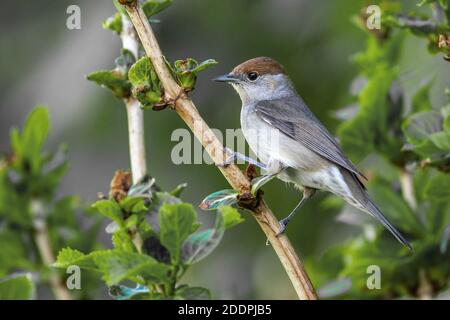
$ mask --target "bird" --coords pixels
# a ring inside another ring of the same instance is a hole
[[[351,205],[375,218],[401,243],[412,250],[412,246],[384,215],[377,205],[371,200],[363,183],[367,178],[346,156],[334,137],[312,112],[298,93],[283,66],[272,58],[260,57],[242,62],[229,73],[218,77],[213,80],[231,84],[238,94],[242,102],[240,117],[241,129],[249,146],[259,160],[255,160],[228,149],[224,150],[231,156],[219,165],[226,166],[238,158],[253,164],[263,169],[267,178],[275,177],[285,182],[291,183],[303,193],[301,200],[288,216],[279,221],[280,227],[278,235],[283,234],[289,222],[305,203],[309,199],[319,190],[331,192]]]

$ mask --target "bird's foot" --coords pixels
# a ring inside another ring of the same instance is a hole
[[[285,231],[288,224],[290,220],[291,219],[285,218],[279,221],[280,227],[280,228],[277,234],[275,235],[278,237],[283,234],[284,234]]]
[[[217,166],[220,168],[225,168],[227,167],[235,161],[237,157],[235,152],[229,148],[225,148],[223,149],[224,153],[228,155],[228,159],[227,157],[224,162],[220,163],[216,163],[216,167]]]

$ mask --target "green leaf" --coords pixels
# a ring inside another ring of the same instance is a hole
[[[59,253],[56,262],[51,266],[59,268],[66,268],[72,265],[80,266],[80,268],[92,270],[98,270],[93,260],[92,255],[87,255],[77,250],[69,248],[63,248]]]
[[[186,188],[187,188],[188,184],[186,183],[181,183],[183,184],[179,184],[176,188],[171,191],[170,192],[171,195],[175,197],[179,197]]]
[[[199,206],[201,209],[206,210],[214,210],[220,207],[220,206],[229,205],[233,205],[237,203],[238,201],[237,197],[239,193],[236,191],[232,189],[224,189],[226,190],[221,190],[213,193],[207,196],[202,202]]]
[[[31,278],[31,274],[24,274],[22,275],[16,275],[5,278],[0,280],[0,300],[29,300],[34,299],[35,295],[35,286]]]
[[[115,231],[112,237],[112,243],[113,241],[114,248],[130,252],[135,252],[136,248],[133,242],[129,233],[126,229],[122,229]]]
[[[425,194],[427,198],[438,201],[448,201],[450,198],[450,175],[443,173],[438,173],[433,177],[429,180],[425,188]]]
[[[114,70],[102,70],[98,71],[92,73],[87,76],[87,79],[95,82],[101,86],[107,88],[111,90],[115,96],[120,98],[129,97],[131,92],[131,83],[127,80],[125,75],[121,72]]]
[[[184,300],[206,300],[211,299],[211,294],[209,290],[205,288],[199,287],[191,287],[184,285],[176,289],[175,295],[175,299]]]
[[[121,14],[118,12],[117,11],[114,15],[108,18],[104,21],[102,25],[104,29],[108,29],[118,34],[120,34],[122,31],[122,21]]]
[[[430,98],[430,90],[432,86],[433,82],[434,81],[428,81],[428,83],[419,89],[414,96],[412,102],[412,113],[428,111],[432,110],[432,108]]]
[[[196,74],[206,69],[207,68],[217,64],[219,63],[215,60],[213,59],[209,59],[202,62],[191,71],[195,74]]]
[[[147,210],[147,207],[145,203],[146,200],[147,199],[141,196],[128,196],[121,200],[119,204],[122,209],[126,212],[131,213],[137,213],[142,212]]]
[[[173,0],[147,0],[142,4],[142,8],[147,18],[149,18],[154,15],[160,12],[168,7],[172,4]]]
[[[194,58],[188,58],[183,60],[176,60],[173,66],[168,64],[172,71],[175,75],[178,81],[185,91],[190,91],[194,89],[196,81],[196,77],[197,73],[213,65],[219,63],[213,59],[209,59],[199,64]]]
[[[151,83],[157,79],[151,62],[148,57],[142,57],[132,65],[128,73],[128,77],[130,81],[134,86],[145,85]]]
[[[41,150],[48,135],[50,123],[49,122],[49,116],[48,109],[39,105],[30,113],[25,123],[22,134],[20,134],[18,130],[11,130],[11,139],[13,150],[19,161],[27,160],[31,168],[32,172],[38,172],[43,162],[41,154]]]
[[[430,136],[429,138],[437,148],[441,150],[446,152],[450,152],[450,131],[441,131],[443,132],[438,132],[431,135]]]
[[[144,56],[131,66],[128,73],[128,77],[133,86],[132,94],[139,100],[144,107],[152,107],[156,104],[162,102],[161,92],[161,88],[159,80],[149,58]]]
[[[218,208],[218,210],[223,218],[224,222],[224,229],[226,230],[239,224],[243,222],[244,220],[238,210],[230,206],[222,206]]]
[[[171,259],[173,264],[179,264],[181,257],[181,248],[184,242],[192,232],[196,218],[196,213],[192,205],[183,203],[181,204],[166,204],[162,205],[159,211],[160,231],[160,240],[163,246],[167,248],[171,254]]]
[[[99,200],[92,205],[92,207],[105,216],[114,221],[120,226],[124,225],[123,224],[123,219],[121,207],[113,200]]]
[[[93,254],[94,261],[102,273],[104,279],[108,285],[113,285],[125,280],[130,280],[139,283],[143,282],[138,278],[141,277],[146,281],[157,283],[165,283],[169,281],[168,274],[170,268],[169,266],[158,262],[151,257],[146,255],[115,249],[111,250],[98,251]]]

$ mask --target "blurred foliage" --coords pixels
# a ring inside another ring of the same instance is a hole
[[[40,285],[46,285],[51,272],[42,257],[42,253],[37,242],[37,238],[40,233],[48,233],[50,243],[45,244],[55,253],[65,246],[70,245],[87,250],[91,250],[98,246],[96,238],[99,227],[99,221],[94,219],[89,228],[82,230],[76,218],[76,213],[82,207],[79,198],[75,196],[56,197],[58,187],[61,179],[68,168],[68,164],[65,158],[65,147],[61,147],[59,151],[52,153],[43,152],[43,147],[50,128],[48,110],[43,107],[36,107],[29,116],[22,131],[16,128],[11,130],[11,152],[2,157],[0,164],[0,241],[4,247],[0,254],[0,277],[23,270],[35,273]],[[89,298],[95,291],[96,281],[87,282],[87,290],[82,293],[80,297]],[[24,280],[16,280],[21,286]],[[87,274],[85,280],[90,280]]]
[[[211,253],[221,241],[225,230],[243,221],[236,209],[225,205],[218,209],[215,226],[206,230],[196,231],[200,225],[197,221],[196,212],[191,204],[183,203],[178,196],[186,185],[181,185],[171,192],[162,192],[155,184],[155,180],[147,178],[141,183],[131,186],[131,174],[118,171],[113,179],[109,198],[100,200],[93,204],[93,208],[112,221],[105,230],[112,234],[113,250],[98,250],[85,254],[77,250],[66,248],[59,253],[55,267],[65,268],[72,265],[100,273],[109,287],[109,292],[112,297],[119,300],[132,299],[206,299],[211,297],[208,289],[178,284],[180,279],[191,265],[201,260]],[[127,280],[137,283],[134,288],[120,284]]]
[[[356,81],[364,83],[354,97],[356,108],[340,126],[338,130],[343,148],[353,158],[360,160],[368,154],[373,152],[383,159],[385,172],[378,175],[379,166],[369,169],[371,178],[368,188],[375,201],[380,204],[386,214],[394,223],[412,242],[414,250],[412,254],[400,246],[381,228],[351,216],[345,219],[348,223],[359,225],[366,231],[364,235],[353,238],[328,250],[310,269],[316,284],[324,285],[321,294],[325,297],[338,296],[353,298],[435,298],[450,288],[450,253],[448,247],[450,224],[450,178],[449,174],[450,156],[450,102],[439,110],[433,110],[428,95],[433,82],[429,82],[417,91],[413,98],[410,110],[405,110],[404,93],[398,82],[398,58],[405,34],[403,27],[430,40],[430,46],[437,48],[438,33],[449,30],[448,15],[434,28],[419,28],[414,13],[408,16],[389,11],[382,13],[387,15],[381,32],[372,32],[363,27],[367,36],[366,50],[357,54],[352,58],[360,70]],[[381,288],[369,290],[371,272],[369,266],[378,266],[381,273]],[[448,10],[447,1],[422,1],[421,5],[430,4],[432,11]],[[399,19],[416,22],[399,27]],[[421,21],[435,21],[430,17],[420,17]],[[439,50],[430,50],[433,54]]]
[[[0,279],[0,300],[30,300],[35,298],[35,286],[30,274],[13,275],[3,279]]]
[[[219,206],[214,227],[198,231],[197,213],[191,204],[183,203],[179,197],[187,184],[180,185],[171,192],[163,192],[155,184],[155,179],[147,177],[135,185],[131,185],[131,173],[117,171],[111,183],[110,196],[93,203],[93,208],[111,221],[106,230],[112,237],[113,249],[92,251],[85,254],[78,250],[67,248],[61,250],[54,266],[60,268],[76,265],[84,269],[98,272],[109,287],[109,295],[117,300],[140,299],[207,299],[211,296],[209,289],[179,284],[181,278],[191,265],[200,261],[210,254],[219,244],[226,229],[236,225],[243,221],[238,211],[230,206]],[[116,61],[115,70],[94,72],[87,78],[111,90],[114,95],[126,101],[131,96],[139,100],[142,108],[160,109],[170,103],[165,101],[161,85],[149,58],[143,57],[136,59],[130,51],[122,49],[121,55]],[[186,92],[194,88],[197,73],[216,63],[213,59],[199,64],[192,58],[176,61],[171,69]],[[170,5],[171,1],[165,0],[148,0],[143,3],[143,9],[148,18]],[[115,15],[104,23],[105,27],[119,33],[126,32],[120,29],[126,13],[119,7],[122,16]],[[135,283],[135,287],[125,286],[126,281]]]

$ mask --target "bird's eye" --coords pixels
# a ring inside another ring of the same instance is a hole
[[[249,72],[247,76],[250,81],[255,81],[258,77],[258,73],[256,72]]]

